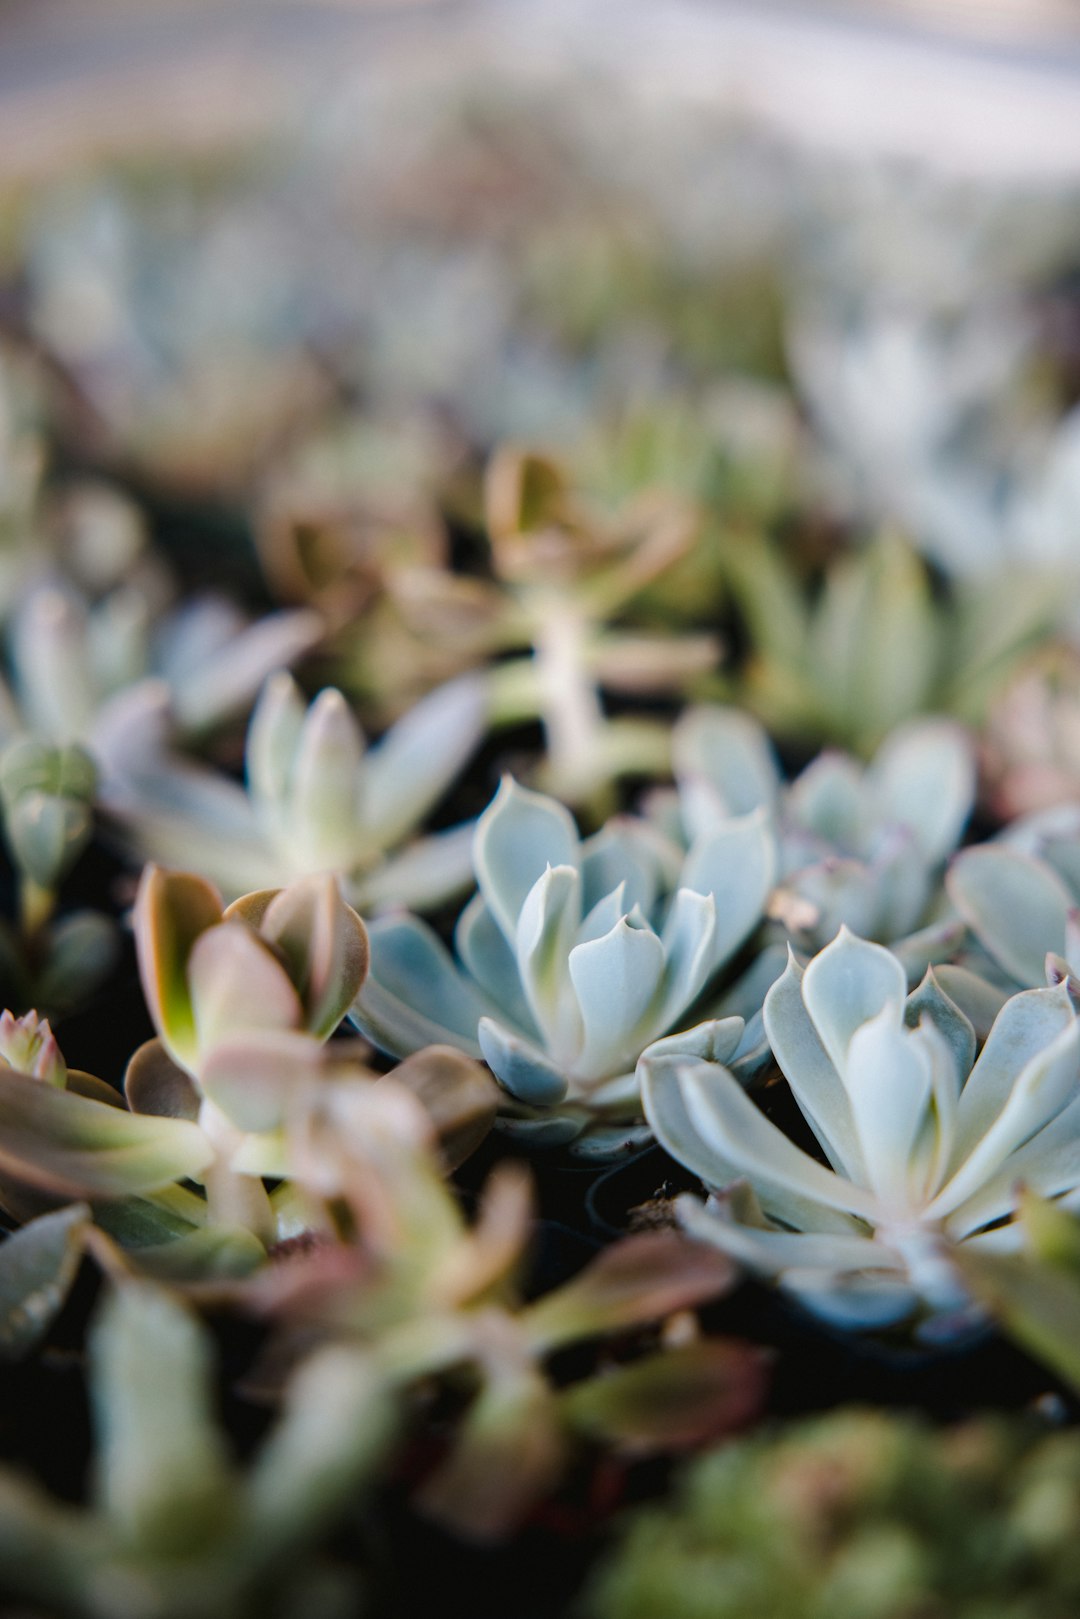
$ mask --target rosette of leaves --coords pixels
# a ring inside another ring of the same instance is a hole
[[[1051,1434],[1022,1419],[983,1418],[939,1431],[915,1417],[855,1409],[818,1417],[730,1444],[688,1467],[673,1500],[631,1515],[591,1583],[582,1610],[591,1619],[928,1619],[1006,1619],[1068,1619],[1080,1601],[1080,1569],[1074,1548],[1080,1527],[1080,1438],[1072,1431]]]
[[[429,692],[370,748],[343,695],[326,687],[309,705],[288,673],[280,670],[266,682],[252,715],[246,745],[246,786],[178,757],[158,756],[140,766],[120,818],[125,834],[143,856],[202,873],[232,895],[327,871],[338,875],[350,902],[366,910],[391,903],[431,909],[459,893],[469,885],[473,823],[422,837],[413,834],[465,764],[485,731],[488,705],[484,682],[468,675]]]
[[[41,1198],[75,1197],[117,1206],[101,1216],[121,1240],[150,1245],[185,1235],[195,1253],[227,1247],[233,1234],[239,1263],[252,1263],[277,1232],[278,1217],[260,1176],[282,1171],[280,1140],[285,1116],[327,1072],[323,1044],[340,1022],[367,969],[367,939],[361,920],[344,904],[332,879],[312,879],[281,891],[250,895],[226,912],[216,891],[196,876],[146,869],[134,912],[140,971],[149,1008],[160,1035],[136,1051],[126,1070],[123,1098],[98,1079],[64,1074],[53,1064],[43,1079],[26,1072],[0,1072],[0,1170],[9,1184],[5,1200],[17,1215],[37,1206]],[[173,1183],[185,1180],[201,1183],[206,1198]]]
[[[971,811],[975,792],[975,748],[965,732],[953,722],[937,719],[915,721],[895,731],[866,766],[850,755],[831,751],[820,755],[787,785],[767,733],[751,714],[732,708],[702,704],[686,711],[675,726],[671,747],[678,792],[677,807],[658,794],[657,810],[665,822],[677,814],[682,838],[692,840],[727,817],[760,808],[768,811],[776,827],[780,858],[779,882],[770,902],[770,913],[798,949],[812,952],[832,939],[842,924],[863,936],[888,944],[920,975],[930,959],[944,958],[957,944],[960,925],[936,914],[944,908],[941,878],[946,860],[956,848]]]
[[[467,1537],[490,1540],[514,1531],[556,1486],[569,1461],[598,1447],[625,1460],[698,1446],[752,1418],[764,1393],[764,1363],[759,1353],[743,1344],[701,1337],[687,1311],[730,1288],[731,1263],[669,1230],[630,1237],[603,1251],[570,1281],[526,1303],[522,1291],[524,1255],[534,1227],[529,1181],[521,1166],[503,1163],[491,1173],[471,1226],[445,1181],[435,1154],[432,1120],[392,1075],[375,1086],[347,1082],[324,1090],[313,1108],[294,1118],[291,1151],[299,1190],[323,1207],[314,1227],[326,1234],[313,1248],[289,1255],[234,1288],[234,1298],[279,1323],[275,1361],[288,1363],[320,1342],[347,1346],[374,1366],[389,1395],[421,1422],[436,1389],[453,1417],[438,1419],[442,1438],[414,1498],[422,1511]],[[551,1358],[575,1346],[578,1369],[569,1377],[550,1374]],[[589,1357],[588,1345],[623,1345],[623,1356]],[[674,1316],[683,1329],[666,1340],[654,1330]]]
[[[797,1295],[813,1312],[859,1330],[912,1321],[936,1336],[962,1325],[971,1300],[952,1256],[958,1248],[1009,1253],[1023,1242],[1016,1214],[1018,1184],[1055,1197],[1080,1187],[1080,1024],[1067,986],[1023,992],[1005,1002],[976,1061],[974,1028],[931,975],[909,996],[903,967],[890,952],[844,931],[803,970],[793,961],[765,998],[764,1023],[770,1046],[824,1160],[801,1147],[763,1115],[724,1066],[682,1056],[646,1055],[641,1065],[643,1102],[655,1135],[670,1153],[701,1176],[713,1194],[707,1204],[687,1197],[677,1205],[684,1227]]]
[[[332,1345],[311,1355],[288,1382],[278,1416],[251,1461],[241,1467],[215,1417],[216,1373],[210,1336],[179,1300],[153,1283],[126,1281],[106,1298],[90,1332],[89,1369],[96,1448],[88,1500],[81,1505],[53,1497],[36,1481],[10,1468],[0,1469],[0,1584],[6,1597],[84,1619],[231,1619],[241,1611],[257,1611],[277,1619],[331,1619],[355,1607],[363,1574],[336,1569],[320,1555],[319,1545],[370,1482],[394,1435],[394,1413],[370,1364]]]
[[[692,1024],[692,1007],[756,928],[773,882],[775,847],[763,812],[727,819],[700,836],[686,853],[641,822],[621,819],[583,842],[566,806],[506,779],[476,826],[473,859],[478,891],[457,922],[454,957],[429,927],[410,915],[388,915],[372,923],[373,967],[351,1015],[366,1035],[384,1049],[401,1056],[438,1040],[485,1059],[507,1094],[507,1127],[541,1145],[571,1140],[589,1131],[576,1150],[598,1154],[620,1148],[641,1134],[637,1062],[647,1049],[680,1050],[738,1060],[744,1029],[740,1016]]]
[[[890,532],[828,560],[818,589],[812,589],[778,545],[746,530],[727,543],[728,578],[750,632],[748,663],[723,686],[756,711],[773,733],[809,743],[830,742],[868,756],[902,723],[924,713],[947,713],[977,725],[991,697],[1023,657],[1049,632],[1060,616],[1060,590],[1054,578],[1034,570],[986,574],[950,584],[948,595],[939,599],[926,564],[905,541]]]
[[[1035,986],[1047,982],[1057,982],[1080,973],[1080,807],[1065,804],[1013,824],[1001,838],[960,851],[951,866],[946,879],[949,896],[989,960],[990,970],[1014,984]]]

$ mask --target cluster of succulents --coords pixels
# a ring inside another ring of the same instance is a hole
[[[0,1349],[0,1602],[46,1619],[314,1619],[410,1613],[417,1544],[481,1582],[504,1554],[572,1570],[574,1591],[492,1593],[487,1612],[862,1619],[1061,1615],[1077,1608],[1080,1507],[1080,637],[1075,379],[1020,308],[1074,259],[1034,204],[1002,280],[984,288],[973,265],[1002,222],[967,198],[954,244],[913,202],[908,256],[834,219],[822,240],[787,219],[793,171],[748,142],[762,186],[724,241],[656,185],[671,148],[658,145],[650,178],[593,131],[569,183],[549,107],[512,119],[495,104],[441,120],[425,107],[412,143],[292,171],[107,180],[19,204],[20,284],[0,338]],[[927,1419],[848,1410],[792,1425],[791,1416],[848,1400],[847,1375]],[[74,1411],[70,1459],[44,1451],[35,1418],[51,1402]],[[305,209],[335,214],[334,251],[296,225]],[[980,1356],[1018,1376],[989,1394]],[[235,184],[251,211],[214,210]]]

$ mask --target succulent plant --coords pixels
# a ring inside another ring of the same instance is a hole
[[[915,1320],[928,1335],[956,1331],[971,1301],[951,1255],[957,1247],[1009,1252],[1023,1241],[1015,1216],[1018,1183],[1053,1197],[1076,1189],[1080,1110],[1080,1021],[1066,985],[1012,996],[999,1013],[977,1060],[972,1024],[929,976],[910,996],[902,966],[890,952],[844,931],[803,970],[793,961],[765,998],[764,1021],[772,1051],[828,1164],[797,1145],[759,1111],[727,1068],[698,1058],[647,1053],[640,1064],[646,1114],[660,1142],[713,1189],[707,1205],[688,1197],[678,1207],[685,1228],[790,1290],[814,1311],[843,1325],[869,1329]]]
[[[483,680],[466,675],[427,694],[370,749],[342,693],[327,687],[308,706],[292,678],[281,670],[266,682],[250,720],[246,751],[246,789],[217,773],[176,757],[150,757],[133,773],[132,790],[119,816],[125,836],[144,856],[201,872],[231,895],[329,871],[338,875],[351,902],[364,909],[392,904],[434,908],[469,886],[472,823],[416,839],[411,836],[463,766],[483,735],[488,712]]]
[[[234,1298],[279,1323],[278,1355],[320,1343],[350,1345],[377,1368],[390,1396],[405,1401],[434,1384],[455,1392],[462,1409],[415,1498],[422,1511],[470,1538],[493,1539],[515,1530],[556,1483],[570,1458],[591,1445],[628,1458],[700,1445],[752,1417],[763,1395],[763,1359],[747,1346],[686,1331],[688,1310],[727,1291],[732,1273],[729,1262],[668,1231],[631,1237],[602,1252],[568,1282],[527,1302],[522,1295],[522,1265],[531,1225],[530,1185],[519,1165],[500,1164],[484,1187],[475,1223],[469,1226],[434,1156],[432,1121],[416,1099],[390,1077],[373,1086],[346,1082],[323,1090],[316,1106],[295,1117],[290,1151],[299,1190],[325,1210],[312,1224],[330,1238],[235,1285]],[[678,1315],[685,1331],[626,1364],[596,1367],[580,1359],[589,1341],[630,1337]],[[549,1358],[573,1345],[579,1350],[579,1369],[569,1378],[549,1374]]]
[[[1074,1431],[1049,1434],[1031,1421],[987,1417],[939,1431],[915,1416],[851,1408],[739,1440],[688,1466],[673,1500],[632,1514],[588,1589],[582,1611],[592,1619],[875,1619],[1068,1619],[1080,1601],[1080,1571],[1074,1546],[1080,1526],[1080,1440]]]
[[[289,1382],[280,1415],[250,1462],[241,1469],[214,1414],[215,1370],[209,1334],[180,1301],[152,1283],[127,1281],[108,1296],[93,1325],[90,1341],[90,1378],[98,1456],[85,1506],[61,1500],[10,1467],[0,1471],[0,1584],[7,1596],[85,1619],[232,1619],[238,1612],[257,1609],[278,1619],[336,1619],[356,1602],[358,1579],[330,1569],[318,1556],[318,1544],[351,1507],[383,1458],[394,1431],[394,1413],[372,1368],[356,1356],[330,1346],[311,1356]]]
[[[826,563],[819,593],[810,591],[785,551],[748,530],[731,537],[726,548],[729,581],[748,624],[752,648],[745,669],[723,680],[725,691],[754,709],[774,733],[814,743],[824,741],[870,755],[896,726],[923,713],[949,713],[969,723],[979,723],[991,696],[1060,615],[1060,592],[1055,578],[1034,571],[989,573],[954,583],[944,601],[936,598],[930,571],[909,544],[889,532]]]
[[[915,721],[893,732],[868,765],[836,751],[820,755],[787,787],[767,734],[751,714],[732,708],[702,704],[686,711],[676,724],[671,743],[683,837],[692,839],[729,816],[764,807],[774,819],[780,852],[779,880],[769,911],[798,949],[813,951],[832,939],[841,925],[911,956],[921,974],[929,953],[955,946],[956,927],[934,914],[942,909],[941,876],[945,862],[958,843],[975,799],[974,746],[958,724],[938,719]],[[933,934],[908,942],[908,934],[937,920],[946,923]],[[661,800],[656,807],[666,821],[677,807]]]
[[[217,891],[194,876],[147,869],[141,881],[135,920],[141,974],[149,1008],[161,1035],[136,1051],[126,1070],[124,1098],[94,1076],[67,1072],[57,1058],[48,1029],[11,1022],[5,1041],[24,1071],[0,1072],[3,1145],[0,1163],[7,1205],[19,1216],[36,1196],[138,1201],[130,1213],[135,1227],[161,1213],[161,1239],[173,1228],[191,1235],[209,1224],[238,1230],[241,1255],[258,1258],[250,1239],[273,1237],[276,1217],[259,1171],[278,1171],[284,1114],[323,1074],[322,1044],[341,1020],[366,970],[367,944],[363,924],[343,902],[332,879],[307,881],[280,892],[251,895],[224,914]],[[185,1178],[203,1182],[206,1202],[173,1184]],[[123,1210],[113,1224],[123,1233]]]
[[[518,1132],[544,1144],[573,1138],[596,1125],[582,1150],[601,1152],[634,1138],[625,1127],[641,1117],[635,1065],[648,1048],[737,1056],[744,1028],[739,1016],[687,1026],[689,1011],[756,927],[772,884],[776,852],[762,812],[726,819],[697,838],[686,855],[637,820],[616,821],[583,843],[566,807],[507,778],[477,824],[472,856],[479,891],[458,920],[455,961],[431,929],[411,916],[387,916],[372,923],[373,965],[351,1016],[374,1043],[400,1056],[436,1040],[484,1057],[506,1092]]]
[[[1049,981],[1057,982],[1080,969],[1080,809],[1073,805],[1063,805],[1014,823],[999,839],[962,850],[953,861],[946,879],[949,896],[994,969],[1015,984],[1035,986]]]

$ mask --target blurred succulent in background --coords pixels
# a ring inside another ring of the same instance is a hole
[[[417,838],[413,834],[462,769],[482,737],[487,722],[487,691],[480,676],[464,676],[427,694],[370,748],[341,692],[325,688],[309,706],[289,674],[279,671],[266,682],[252,715],[246,745],[246,789],[220,774],[170,754],[153,754],[132,765],[129,790],[114,810],[124,837],[142,856],[201,872],[233,895],[307,875],[337,873],[351,902],[365,909],[391,904],[434,909],[469,885],[473,823]]]
[[[14,866],[18,888],[18,913],[15,922],[0,921],[0,970],[6,982],[6,999],[22,1006],[37,1004],[55,1015],[71,1009],[99,987],[114,966],[118,951],[118,930],[111,917],[85,908],[54,919],[62,879],[84,850],[92,834],[97,772],[90,756],[80,746],[55,747],[26,736],[7,745],[0,754],[0,822]]]
[[[505,445],[493,455],[484,478],[484,510],[490,574],[484,578],[431,567],[401,570],[387,583],[402,629],[397,650],[384,639],[366,640],[362,625],[356,631],[356,663],[343,669],[342,683],[376,694],[384,683],[399,705],[417,671],[430,667],[433,651],[464,668],[506,653],[527,652],[498,662],[491,673],[493,722],[504,725],[539,719],[546,735],[541,784],[571,801],[604,804],[614,778],[666,767],[668,729],[657,720],[628,714],[607,717],[601,692],[632,698],[675,692],[715,662],[719,648],[714,636],[657,635],[618,626],[626,611],[690,552],[701,524],[694,506],[678,494],[645,491],[613,513],[572,486],[562,468],[549,458]]]
[[[990,706],[982,738],[982,762],[985,797],[992,812],[1003,822],[1080,799],[1080,651],[1061,643],[1047,648],[1018,672]]]
[[[567,808],[507,778],[477,825],[472,856],[479,891],[457,922],[455,961],[432,930],[411,916],[387,916],[372,923],[373,968],[351,1014],[364,1032],[382,1048],[401,1056],[434,1040],[449,1043],[486,1060],[509,1096],[507,1127],[541,1145],[570,1140],[590,1130],[578,1150],[601,1154],[633,1141],[641,1110],[634,1068],[649,1047],[720,1055],[736,1061],[744,1028],[739,1016],[687,1027],[692,1006],[756,928],[773,881],[776,851],[763,812],[728,819],[702,832],[686,854],[641,821],[618,819],[583,843]]]
[[[669,1231],[628,1238],[596,1257],[570,1281],[526,1304],[522,1296],[522,1266],[533,1220],[529,1182],[520,1166],[501,1164],[487,1182],[473,1226],[468,1225],[433,1156],[432,1120],[392,1076],[374,1086],[342,1084],[324,1090],[316,1107],[297,1117],[292,1154],[300,1189],[326,1206],[321,1227],[338,1238],[286,1257],[236,1288],[237,1299],[282,1323],[277,1358],[323,1341],[349,1346],[375,1366],[387,1389],[423,1414],[435,1384],[456,1394],[458,1413],[415,1497],[421,1510],[466,1536],[489,1540],[513,1532],[557,1482],[574,1452],[593,1444],[629,1458],[697,1446],[749,1420],[762,1400],[764,1368],[759,1352],[731,1341],[702,1338],[686,1317],[694,1305],[727,1292],[732,1273],[727,1262]],[[550,1377],[546,1362],[559,1351],[595,1340],[629,1338],[678,1315],[684,1331],[626,1363],[584,1364],[568,1379]]]
[[[890,944],[918,976],[930,960],[955,948],[959,926],[937,916],[942,908],[941,875],[964,830],[975,797],[975,747],[957,724],[932,718],[895,729],[868,766],[837,751],[820,754],[790,785],[785,785],[768,734],[751,715],[733,708],[702,704],[687,710],[673,728],[672,751],[678,796],[654,793],[651,808],[658,819],[691,843],[730,817],[763,808],[774,820],[780,853],[779,881],[768,908],[796,948],[812,952],[832,939],[842,924],[865,937]]]
[[[1080,806],[1065,804],[1013,823],[998,839],[962,850],[953,861],[946,879],[949,896],[994,968],[1015,984],[1035,986],[1080,975]]]
[[[394,1416],[380,1381],[364,1360],[332,1346],[314,1353],[288,1382],[279,1416],[250,1462],[241,1469],[214,1414],[216,1377],[210,1336],[179,1300],[151,1283],[126,1281],[106,1298],[90,1333],[90,1379],[97,1452],[87,1505],[62,1501],[13,1468],[0,1471],[0,1583],[7,1596],[85,1619],[229,1619],[249,1608],[279,1619],[335,1619],[358,1601],[361,1575],[328,1565],[317,1556],[318,1543],[354,1507],[394,1437]]]
[[[54,582],[34,590],[21,602],[8,631],[9,679],[0,690],[0,724],[8,735],[26,732],[55,743],[81,742],[94,756],[109,788],[114,774],[122,785],[126,766],[161,745],[166,736],[197,737],[248,706],[268,674],[306,652],[322,634],[322,619],[309,610],[284,611],[252,622],[223,598],[198,598],[170,610],[168,597],[128,582],[93,602],[69,582]]]
[[[764,1018],[769,1044],[830,1167],[799,1147],[761,1113],[726,1067],[689,1056],[646,1055],[641,1066],[645,1111],[660,1142],[713,1189],[707,1205],[685,1198],[678,1207],[685,1228],[794,1292],[809,1308],[842,1325],[872,1329],[917,1319],[925,1333],[940,1335],[963,1326],[971,1300],[951,1256],[957,1244],[994,1252],[1015,1250],[1023,1240],[1015,1215],[1019,1183],[1054,1197],[1080,1188],[1080,1022],[1066,986],[1021,993],[1003,1006],[976,1061],[973,1026],[932,977],[909,996],[903,968],[891,952],[843,932],[803,970],[793,961],[765,999]]]
[[[810,743],[831,742],[868,756],[896,726],[924,712],[947,713],[978,724],[989,700],[1021,658],[1049,631],[1062,610],[1061,584],[1050,570],[994,571],[952,585],[946,599],[937,599],[929,570],[908,543],[891,533],[837,556],[825,566],[820,592],[811,592],[779,547],[749,530],[732,536],[727,543],[728,579],[750,630],[751,650],[745,669],[721,681],[724,691],[751,706],[775,734]]]
[[[942,1431],[913,1416],[850,1408],[742,1439],[689,1466],[673,1501],[632,1514],[588,1589],[583,1611],[594,1619],[904,1619],[948,1613],[956,1619],[1068,1619],[1080,1601],[1080,1571],[1074,1549],[1080,1526],[1080,1440],[1074,1431],[1049,1434],[1034,1421],[985,1417]]]

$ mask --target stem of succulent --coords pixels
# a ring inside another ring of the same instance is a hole
[[[596,784],[602,749],[605,718],[594,679],[589,672],[588,647],[589,620],[564,597],[547,596],[536,602],[535,658],[540,680],[541,717],[546,736],[549,777],[571,801],[588,797]]]
[[[19,902],[20,926],[24,942],[28,947],[32,947],[52,916],[56,900],[55,890],[39,885],[31,876],[22,873],[19,884]]]

